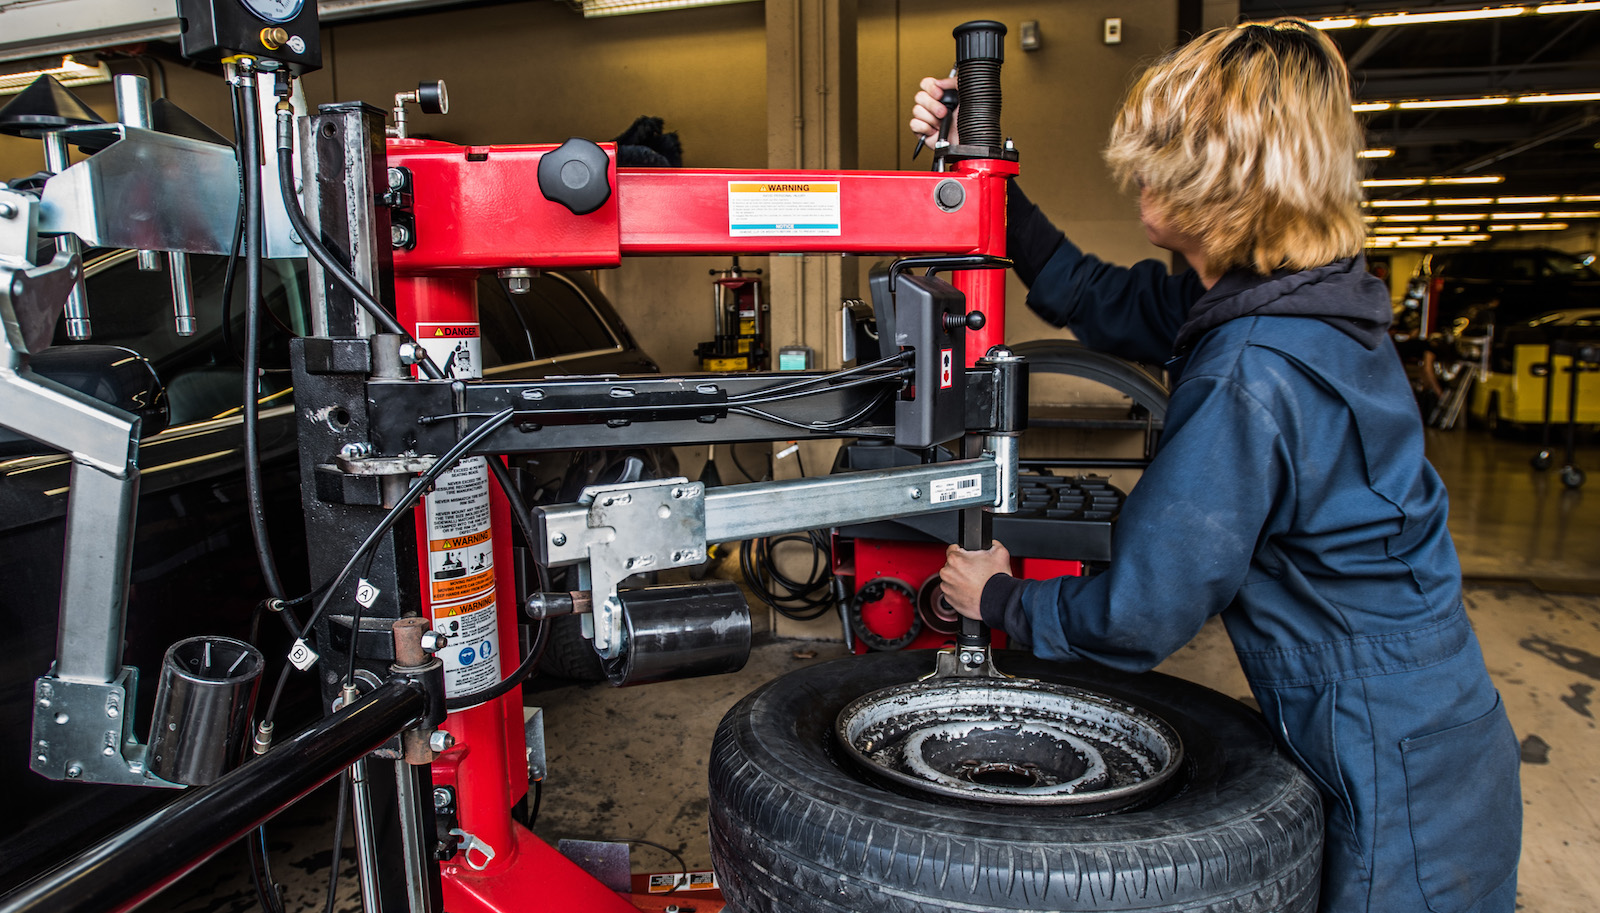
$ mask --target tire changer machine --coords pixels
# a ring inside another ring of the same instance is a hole
[[[364,909],[627,912],[638,909],[516,823],[509,812],[543,770],[542,733],[525,729],[520,687],[534,660],[516,661],[519,616],[582,612],[615,685],[737,670],[750,650],[750,610],[729,582],[622,590],[633,573],[702,564],[711,543],[954,511],[961,545],[987,547],[993,514],[1017,509],[1017,440],[1026,412],[1026,367],[1002,342],[1006,187],[1018,157],[998,128],[1002,24],[976,21],[957,28],[961,145],[938,141],[933,173],[617,169],[613,146],[574,139],[559,145],[462,146],[407,137],[406,103],[444,108],[442,85],[398,96],[392,118],[364,103],[333,104],[297,117],[295,77],[320,65],[315,4],[180,0],[185,54],[224,65],[240,112],[243,169],[234,148],[153,131],[141,77],[119,77],[120,123],[41,127],[59,165],[40,190],[0,187],[0,423],[74,457],[57,660],[36,684],[31,767],[45,778],[187,789],[174,803],[0,902],[3,911],[119,911],[136,907],[318,786],[350,770]],[[79,245],[228,255],[241,210],[247,269],[263,257],[312,256],[313,334],[295,341],[293,382],[314,605],[286,662],[318,679],[328,716],[287,739],[251,719],[264,657],[242,641],[201,637],[176,644],[162,668],[152,734],[142,740],[132,725],[138,671],[120,661],[138,482],[138,418],[36,375],[28,366],[61,315],[85,320]],[[510,384],[479,379],[476,275],[494,269],[511,284],[541,268],[615,268],[623,256],[824,253],[917,254],[880,269],[872,283],[883,351],[846,371],[670,377],[564,377]],[[837,437],[879,438],[918,453],[960,437],[962,458],[710,489],[682,478],[591,488],[578,503],[528,510],[516,496],[501,457],[544,450]],[[511,572],[516,527],[538,566],[578,568],[579,591],[521,593]],[[942,676],[992,675],[986,629],[969,621],[936,662]],[[66,144],[93,153],[67,167]]]

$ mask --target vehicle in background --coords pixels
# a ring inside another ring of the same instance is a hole
[[[1424,336],[1437,331],[1453,336],[1498,336],[1500,331],[1546,313],[1563,309],[1600,307],[1600,276],[1585,259],[1549,247],[1524,249],[1480,249],[1439,251],[1424,257],[1409,284],[1405,299],[1419,311],[1418,331]]]
[[[155,673],[169,644],[203,632],[259,641],[269,657],[286,655],[289,639],[278,622],[257,612],[263,589],[250,530],[244,488],[241,432],[243,312],[221,303],[226,257],[190,255],[197,333],[182,338],[173,331],[168,274],[139,271],[133,251],[111,251],[85,257],[90,315],[100,364],[114,345],[149,360],[167,399],[167,422],[149,421],[139,449],[141,480],[128,603],[124,662],[145,672],[135,728],[145,732],[153,705]],[[37,776],[28,767],[33,680],[48,670],[55,655],[70,459],[24,438],[0,435],[0,617],[11,636],[0,673],[0,784],[12,824],[0,841],[0,893],[59,860],[68,844],[80,844],[174,796],[166,790],[56,782]],[[633,374],[658,372],[606,299],[584,273],[548,271],[533,278],[528,293],[513,296],[492,272],[479,279],[485,376],[506,380],[561,374]],[[308,575],[289,363],[289,340],[308,330],[309,314],[304,261],[269,261],[264,272],[259,433],[266,519],[287,590],[305,593]],[[531,454],[522,461],[524,491],[534,502],[573,499],[583,484],[677,471],[669,448]],[[53,355],[96,355],[58,330]]]
[[[1495,432],[1504,432],[1517,427],[1541,424],[1547,420],[1545,401],[1547,390],[1550,398],[1548,419],[1558,424],[1567,421],[1571,386],[1572,354],[1550,355],[1551,344],[1562,342],[1600,346],[1600,307],[1552,311],[1504,328],[1492,338],[1486,333],[1463,336],[1457,341],[1464,357],[1476,363],[1478,379],[1471,393],[1469,416]],[[1582,425],[1600,425],[1600,372],[1593,365],[1579,371],[1576,422]]]

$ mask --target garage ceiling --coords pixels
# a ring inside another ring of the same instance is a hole
[[[1536,14],[1530,6],[1507,18],[1328,30],[1350,63],[1358,102],[1410,100],[1444,101],[1509,96],[1514,100],[1489,107],[1387,109],[1366,114],[1369,147],[1394,149],[1393,157],[1372,159],[1372,178],[1383,179],[1504,175],[1504,181],[1496,185],[1371,187],[1371,200],[1453,196],[1490,197],[1600,194],[1600,93],[1588,101],[1517,101],[1518,96],[1600,92],[1600,10]],[[1426,13],[1484,7],[1277,0],[1268,4],[1245,0],[1240,15],[1248,20],[1290,14],[1312,19],[1396,12]],[[1560,201],[1545,208],[1576,208]],[[1581,209],[1600,209],[1596,203],[1582,203]],[[1579,9],[1600,4],[1569,4]]]

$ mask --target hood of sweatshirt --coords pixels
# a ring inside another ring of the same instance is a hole
[[[1187,319],[1176,336],[1175,351],[1184,355],[1209,330],[1236,318],[1248,316],[1303,316],[1322,320],[1358,341],[1369,350],[1376,348],[1385,336],[1392,314],[1389,291],[1383,281],[1367,272],[1365,257],[1359,255],[1305,271],[1279,271],[1265,276],[1238,269],[1226,274],[1191,306]]]

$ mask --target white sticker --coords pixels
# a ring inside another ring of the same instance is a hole
[[[289,662],[299,670],[304,671],[316,663],[319,658],[319,654],[312,650],[303,638],[295,640],[288,657]]]
[[[940,385],[940,389],[948,389],[952,387],[954,370],[953,363],[953,349],[941,349]]]
[[[661,873],[648,875],[648,893],[653,894],[680,891],[695,891],[718,890],[718,882],[713,871],[700,871],[684,873]]]
[[[426,502],[429,595],[435,630],[447,636],[450,646],[439,654],[444,661],[447,696],[469,695],[496,685],[501,675],[495,586],[497,578],[491,534],[489,475],[484,457],[466,459],[440,477]]]
[[[430,358],[441,370],[446,378],[477,378],[482,376],[481,331],[476,323],[417,323],[416,339],[429,354]]]
[[[937,480],[931,484],[932,502],[936,504],[969,499],[982,496],[982,477],[978,474],[947,479]]]
[[[354,599],[364,608],[371,608],[376,601],[381,591],[365,578],[360,578]]]
[[[764,236],[837,236],[841,234],[840,206],[841,190],[838,181],[767,182],[729,181],[729,237]]]

